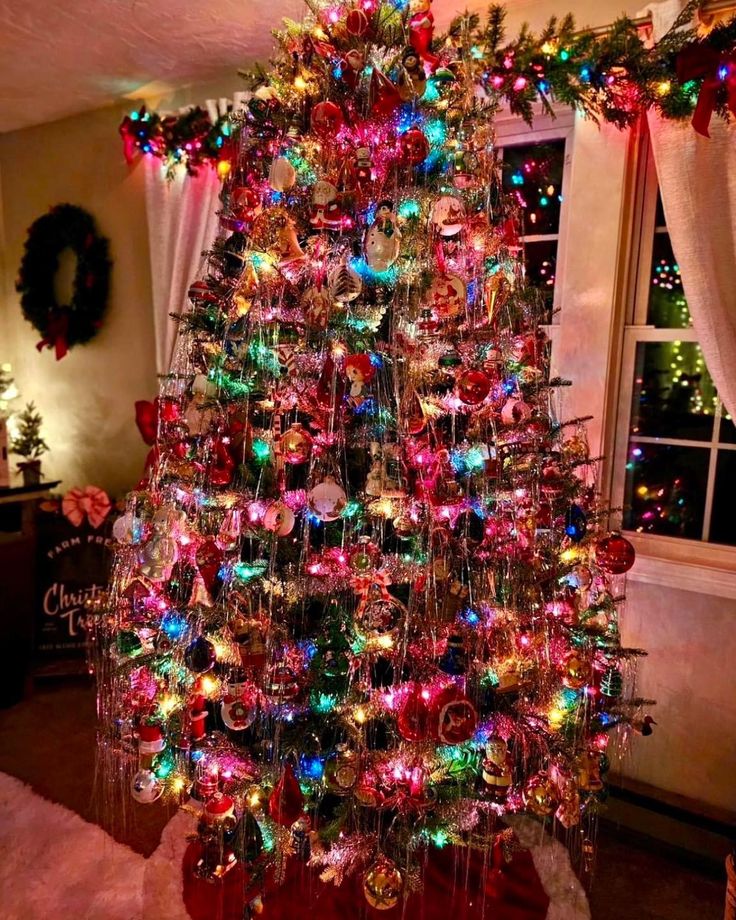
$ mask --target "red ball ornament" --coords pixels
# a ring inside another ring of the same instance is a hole
[[[457,686],[453,684],[444,689],[435,699],[432,706],[432,720],[435,736],[441,743],[456,745],[468,741],[474,734],[477,724],[477,712],[470,701]]]
[[[397,720],[397,726],[400,736],[408,741],[417,742],[426,740],[430,733],[430,709],[428,703],[429,694],[423,695],[423,691],[420,685],[416,685],[411,691],[404,702],[399,712]]]
[[[360,9],[355,9],[348,13],[346,18],[345,25],[347,32],[354,36],[361,37],[367,33],[370,25],[370,22],[366,12]]]
[[[461,375],[457,381],[457,393],[462,402],[467,405],[476,406],[483,402],[490,392],[491,388],[491,381],[487,374],[479,370],[468,370]]]
[[[633,545],[619,533],[615,532],[598,540],[595,546],[595,560],[598,566],[607,574],[618,575],[628,572],[634,564],[636,554]]]
[[[330,100],[317,103],[312,109],[310,122],[312,130],[321,137],[333,139],[343,124],[344,120],[342,112],[339,106]]]
[[[430,149],[429,143],[423,132],[417,128],[412,128],[404,133],[400,139],[400,145],[402,158],[412,165],[417,165],[423,162],[428,156]]]

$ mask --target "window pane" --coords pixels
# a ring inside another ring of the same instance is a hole
[[[714,411],[716,398],[715,388],[706,368],[698,343],[676,341],[669,342],[647,342],[637,344],[635,378],[632,401],[631,435],[694,440],[710,440],[712,436]]]
[[[554,295],[557,247],[557,241],[542,241],[525,244],[525,261],[526,273],[529,283],[539,288],[543,294],[544,300],[548,307],[552,306]]]
[[[624,528],[640,532],[681,537],[698,540],[702,538],[702,530],[710,450],[703,448],[694,448],[630,441],[626,470]]]
[[[666,226],[666,222],[664,214],[662,201],[660,192],[658,190],[657,197],[655,215],[655,227],[662,227]]]
[[[736,451],[730,450],[721,450],[718,455],[716,467],[716,473],[713,506],[711,515],[710,542],[732,545],[736,545],[736,491],[733,486],[736,475]]]
[[[555,234],[559,232],[560,209],[562,198],[562,184],[565,143],[563,139],[553,142],[503,148],[503,184],[505,189],[512,194],[522,208],[523,235]]]
[[[650,281],[647,323],[658,328],[686,328],[692,325],[688,308],[683,292],[680,271],[673,254],[668,233],[658,232],[654,234],[652,257],[652,276]]]
[[[722,414],[719,440],[723,443],[736,444],[736,427],[730,415],[726,413],[725,407],[722,407]]]

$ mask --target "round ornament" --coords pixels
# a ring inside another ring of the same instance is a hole
[[[304,463],[309,459],[312,449],[313,439],[300,423],[294,423],[283,435],[280,442],[281,454],[285,462],[289,464],[296,465]]]
[[[308,497],[309,508],[322,522],[333,522],[339,518],[347,503],[347,496],[344,490],[332,476],[326,476],[324,480],[310,490]]]
[[[433,205],[430,217],[431,223],[436,231],[442,236],[453,236],[460,232],[465,224],[467,216],[464,204],[461,200],[449,195],[443,195]]]
[[[398,714],[397,723],[398,732],[406,741],[417,742],[426,740],[430,734],[430,725],[431,717],[429,705],[429,692],[422,689],[420,685],[416,685],[406,698]]]
[[[618,575],[628,572],[634,564],[636,555],[633,545],[617,531],[598,540],[595,545],[595,560],[598,566],[607,574]]]
[[[203,636],[199,636],[191,642],[184,652],[184,659],[187,667],[195,673],[204,673],[212,668],[216,659],[216,653],[214,645]]]
[[[530,406],[522,400],[515,397],[512,397],[505,402],[501,410],[501,420],[504,425],[511,426],[522,423],[528,420],[531,415],[532,411]]]
[[[143,526],[142,520],[131,511],[127,511],[115,520],[112,528],[112,532],[114,539],[121,543],[129,545],[137,544],[141,542]]]
[[[457,394],[461,401],[467,405],[476,406],[482,403],[491,391],[491,381],[487,374],[479,370],[467,370],[457,379]]]
[[[290,161],[285,157],[281,156],[275,158],[272,163],[270,168],[268,181],[271,188],[278,192],[284,192],[290,189],[295,185],[297,176],[296,170]]]
[[[335,136],[344,123],[343,115],[339,106],[330,100],[318,102],[312,109],[310,121],[312,131],[325,139],[329,139],[334,140]]]
[[[403,889],[403,879],[399,870],[393,861],[384,856],[380,856],[365,873],[363,881],[363,889],[365,897],[369,905],[378,910],[389,910],[397,905]]]
[[[263,522],[264,528],[280,537],[286,536],[292,532],[295,524],[295,517],[294,512],[282,501],[278,500],[271,503],[264,513]]]
[[[580,689],[590,683],[593,675],[591,663],[587,658],[575,650],[571,650],[564,657],[561,667],[562,681],[565,686],[571,689],[576,690]]]
[[[338,743],[334,752],[327,759],[325,764],[324,777],[325,784],[329,790],[340,796],[347,795],[357,782],[359,773],[359,755],[345,743]]]
[[[477,723],[477,712],[470,701],[457,686],[453,684],[444,689],[433,701],[432,710],[436,738],[443,743],[452,745],[461,744],[473,737]]]
[[[164,786],[152,770],[140,770],[134,776],[131,783],[131,796],[138,802],[142,804],[150,804],[158,800],[163,792]]]
[[[427,292],[426,299],[427,306],[431,309],[433,314],[441,320],[451,319],[457,317],[465,310],[466,300],[466,286],[463,280],[455,275],[443,275],[434,278]]]
[[[545,817],[551,815],[557,807],[557,791],[555,785],[545,771],[540,771],[528,780],[523,791],[523,798],[525,806],[531,813],[540,817]]]
[[[345,28],[349,34],[358,37],[364,36],[368,31],[370,24],[368,16],[364,10],[360,9],[354,9],[349,12],[345,21]]]
[[[296,675],[293,669],[282,663],[277,663],[270,670],[267,676],[265,688],[266,695],[273,703],[281,703],[292,700],[298,696],[300,689]]]
[[[412,128],[401,135],[400,144],[402,158],[411,165],[417,165],[423,162],[427,157],[430,151],[430,145],[424,133],[418,128]]]
[[[357,615],[357,624],[361,632],[370,640],[379,640],[383,637],[391,636],[398,627],[404,616],[406,609],[400,602],[391,596],[386,597],[378,596],[369,600],[359,608]]]

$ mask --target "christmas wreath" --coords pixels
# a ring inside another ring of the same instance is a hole
[[[57,360],[63,358],[72,346],[90,341],[97,333],[107,304],[111,263],[108,256],[108,240],[97,233],[94,218],[84,210],[71,204],[60,204],[33,223],[29,230],[16,288],[21,295],[21,305],[24,317],[43,335],[36,347],[40,351],[45,347],[54,348]],[[77,260],[72,296],[69,304],[58,304],[54,290],[54,279],[58,269],[60,255],[67,247],[75,253]]]

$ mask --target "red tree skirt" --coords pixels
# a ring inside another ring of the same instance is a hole
[[[269,884],[263,898],[263,920],[293,920],[300,917],[318,917],[322,920],[352,920],[359,917],[368,920],[470,920],[542,920],[546,917],[549,901],[528,851],[517,851],[510,863],[500,870],[488,869],[478,851],[448,847],[442,850],[432,849],[424,875],[424,887],[421,895],[410,895],[406,903],[401,901],[392,909],[379,911],[368,906],[362,891],[362,874],[346,879],[340,887],[320,882],[317,872],[294,858],[289,861],[286,881],[280,886]],[[244,896],[244,877],[238,866],[220,883],[211,883],[195,878],[191,870],[199,855],[199,843],[189,844],[183,861],[184,901],[192,920],[242,920],[244,899],[256,895],[252,891]]]

